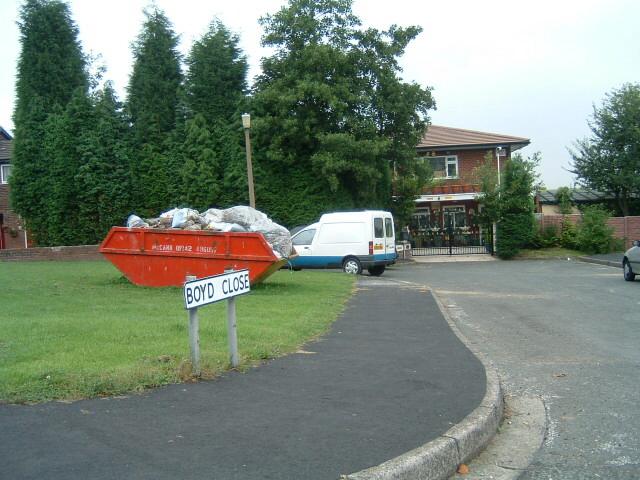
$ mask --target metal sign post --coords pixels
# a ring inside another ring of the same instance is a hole
[[[228,336],[231,365],[236,368],[239,364],[239,357],[237,343],[235,296],[250,293],[249,270],[227,270],[224,274],[198,279],[192,276],[187,276],[184,286],[184,293],[185,307],[189,313],[189,333],[191,356],[193,371],[196,376],[200,376],[199,327],[199,322],[197,312],[198,307],[227,299],[227,316]]]
[[[198,308],[196,307],[188,310],[189,324],[189,341],[193,374],[199,377],[201,373],[200,366],[199,330]],[[196,280],[196,276],[187,276],[186,281],[188,282]]]
[[[239,358],[237,340],[236,313],[235,297],[227,299],[227,327],[229,347],[231,365],[236,368],[239,364]]]

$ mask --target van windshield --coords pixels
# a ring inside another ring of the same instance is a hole
[[[316,229],[310,229],[301,232],[292,238],[292,245],[310,245],[312,242],[315,235]]]

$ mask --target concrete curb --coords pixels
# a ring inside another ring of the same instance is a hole
[[[450,317],[446,309],[434,292],[430,291],[440,310],[454,332],[458,337],[481,362],[485,368],[487,385],[485,395],[480,405],[464,419],[435,440],[379,465],[368,469],[339,477],[344,480],[444,480],[454,474],[460,464],[465,463],[478,454],[489,442],[497,431],[503,416],[504,401],[498,374],[481,353],[467,341]]]
[[[586,257],[582,256],[584,257],[577,257],[577,260],[582,262],[608,266],[621,268],[622,266],[621,262],[616,262],[608,260],[598,259],[590,257]]]

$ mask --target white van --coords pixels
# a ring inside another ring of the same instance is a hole
[[[393,218],[390,212],[382,211],[361,211],[359,212],[340,212],[324,214],[317,223],[312,224],[299,231],[291,239],[299,256],[291,260],[291,267],[296,270],[307,268],[342,268],[346,273],[360,274],[365,267],[371,275],[380,276],[388,265],[394,264],[397,257],[395,246],[395,238]]]

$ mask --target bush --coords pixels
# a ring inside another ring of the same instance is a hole
[[[589,254],[606,253],[610,252],[614,243],[613,232],[613,228],[607,225],[607,221],[611,214],[603,207],[599,205],[588,206],[584,208],[582,221],[577,229],[576,238],[576,243],[579,250]]]
[[[561,232],[559,240],[559,245],[565,248],[570,249],[576,249],[577,247],[576,237],[577,233],[575,225],[571,221],[564,217],[561,227]]]
[[[547,226],[539,225],[531,243],[530,247],[536,249],[547,248],[559,245],[560,238],[558,236],[557,227],[552,224]]]
[[[534,231],[534,226],[535,218],[530,214],[524,212],[519,214],[512,214],[503,218],[497,225],[497,234],[496,245],[497,255],[503,259],[509,259],[518,254],[520,250],[533,242],[535,236]]]

